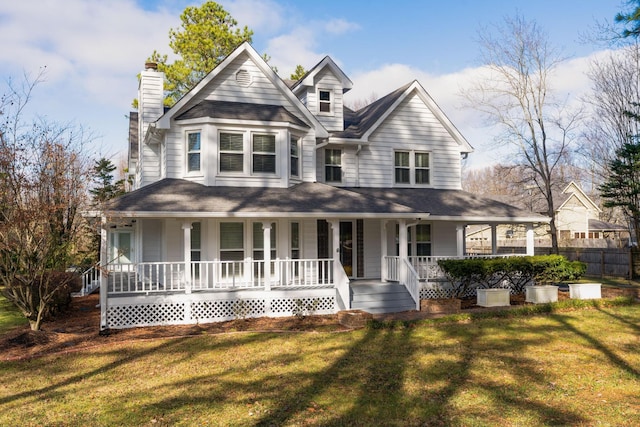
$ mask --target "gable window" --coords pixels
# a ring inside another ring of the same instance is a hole
[[[318,96],[319,98],[319,112],[326,113],[330,113],[331,111],[331,92],[327,90],[319,90]]]
[[[325,182],[341,182],[341,162],[342,150],[338,149],[325,149]]]
[[[220,172],[244,172],[244,153],[243,134],[239,133],[220,133],[219,154]]]
[[[429,153],[425,152],[403,151],[394,151],[394,180],[395,184],[420,185],[428,185],[430,182],[430,159]]]
[[[429,175],[429,153],[423,153],[415,152],[415,184],[430,184]]]
[[[252,144],[252,165],[253,163],[252,171],[255,173],[276,173],[276,142],[275,135],[254,134]]]
[[[410,161],[409,163],[410,156],[410,152],[401,152],[395,151],[395,182],[399,184],[410,184]]]
[[[290,175],[293,177],[299,177],[299,151],[298,138],[292,136],[290,139]]]
[[[187,134],[187,172],[197,172],[201,171],[201,136],[200,132],[191,132]]]

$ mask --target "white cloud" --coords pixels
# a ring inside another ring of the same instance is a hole
[[[326,23],[324,27],[327,33],[335,35],[341,35],[348,32],[353,31],[360,29],[360,26],[356,23],[352,22],[342,19],[332,19]]]
[[[245,26],[254,31],[254,34],[273,34],[278,32],[285,24],[286,20],[285,15],[285,11],[281,5],[271,0],[232,0],[220,2],[224,7],[238,23],[241,27]]]

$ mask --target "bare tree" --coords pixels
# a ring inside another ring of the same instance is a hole
[[[557,189],[554,171],[568,160],[580,112],[569,112],[565,103],[554,98],[552,83],[553,73],[564,58],[549,44],[546,34],[534,23],[519,17],[505,19],[504,25],[495,27],[496,32],[484,31],[480,33],[479,38],[481,56],[486,72],[465,94],[473,107],[485,114],[490,124],[497,125],[502,131],[495,141],[500,144],[507,144],[517,147],[517,158],[513,161],[528,170],[537,189],[546,201],[545,213],[551,218],[550,231],[553,251],[558,251],[558,240],[554,214],[554,193]]]
[[[625,144],[631,142],[633,137],[640,134],[640,123],[628,114],[630,112],[637,113],[640,99],[640,45],[634,43],[609,52],[605,57],[592,60],[588,75],[592,82],[592,90],[590,95],[586,97],[585,101],[591,108],[589,119],[585,121],[585,128],[583,150],[583,154],[597,184],[610,175],[609,166],[614,156],[615,152]]]
[[[32,80],[26,75],[22,84],[17,85],[9,81],[6,94],[0,99],[0,205],[0,281],[4,293],[22,312],[28,319],[33,330],[39,330],[43,319],[51,310],[54,300],[60,296],[60,291],[70,284],[71,276],[62,274],[71,261],[77,239],[81,230],[80,210],[86,198],[86,184],[89,180],[89,167],[81,147],[88,137],[79,127],[50,123],[43,119],[37,119],[32,122],[24,120],[24,110],[30,101],[33,90],[41,81],[41,74]]]

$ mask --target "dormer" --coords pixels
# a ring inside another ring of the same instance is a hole
[[[330,57],[327,56],[315,66],[293,85],[292,90],[308,109],[323,125],[329,132],[340,132],[344,130],[344,114],[343,95],[352,88],[353,83],[335,63]]]

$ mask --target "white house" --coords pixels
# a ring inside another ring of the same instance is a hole
[[[326,57],[297,82],[284,82],[248,43],[243,43],[169,110],[163,108],[163,75],[150,63],[140,75],[138,114],[131,114],[130,168],[135,172],[134,190],[108,204],[101,213],[103,247],[100,266],[101,329],[217,321],[242,316],[288,316],[298,309],[331,314],[343,309],[362,308],[372,311],[394,311],[419,308],[419,299],[429,297],[429,275],[435,271],[437,257],[464,257],[465,227],[469,224],[527,224],[530,238],[527,252],[533,253],[533,226],[547,218],[461,191],[461,159],[474,150],[417,81],[409,83],[357,112],[343,106],[343,96],[353,84],[331,58]],[[378,302],[368,304],[354,292],[363,282]],[[393,289],[396,295],[383,294]]]

